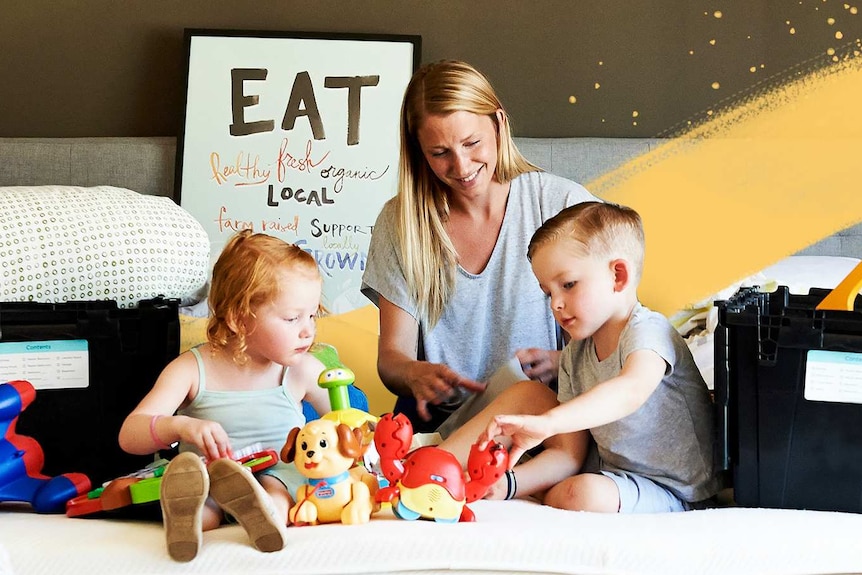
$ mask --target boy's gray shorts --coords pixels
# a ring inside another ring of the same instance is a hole
[[[621,471],[601,470],[601,474],[613,480],[618,488],[620,499],[620,513],[652,513],[686,511],[690,509],[689,505],[666,488],[645,477]]]

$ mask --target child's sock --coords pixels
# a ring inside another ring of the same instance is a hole
[[[174,560],[186,562],[195,558],[202,544],[202,511],[209,492],[209,478],[205,467],[199,456],[189,452],[179,454],[169,463],[163,476],[161,484],[160,501],[166,533],[166,541],[168,553]]]
[[[286,527],[284,518],[275,517],[275,509],[270,497],[248,469],[230,459],[218,459],[209,464],[209,472],[211,483],[210,493],[214,499],[226,513],[232,515],[245,529],[253,545],[259,550],[265,552],[280,551],[284,546],[286,535]]]

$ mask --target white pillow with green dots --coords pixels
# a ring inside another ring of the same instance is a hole
[[[29,301],[58,303],[75,300],[116,300],[119,307],[135,307],[139,300],[160,296],[183,299],[191,296],[205,285],[208,273],[210,245],[206,232],[192,216],[169,198],[140,194],[131,190],[108,186],[84,187],[44,185],[37,186],[0,187],[0,301]]]

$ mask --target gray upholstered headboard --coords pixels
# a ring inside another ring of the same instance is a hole
[[[129,138],[0,138],[0,186],[53,184],[86,186],[111,185],[131,189],[144,194],[167,196],[176,200],[174,185],[176,139],[171,137],[138,137]],[[517,144],[527,158],[547,171],[585,183],[662,143],[656,139],[592,138],[516,138]],[[862,257],[862,223],[835,234],[798,253],[806,255],[838,255]]]
[[[132,138],[0,138],[0,186],[35,185],[66,185],[85,186],[108,185],[126,188],[143,194],[165,196],[174,198],[174,181],[176,150],[176,139],[171,137],[143,137]]]

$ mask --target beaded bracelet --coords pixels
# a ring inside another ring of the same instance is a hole
[[[506,469],[505,473],[507,480],[507,493],[505,499],[510,500],[516,496],[517,492],[517,482],[514,471],[510,469]]]
[[[160,450],[166,450],[171,448],[171,446],[163,442],[158,436],[156,432],[155,427],[156,423],[159,418],[163,417],[163,415],[158,414],[151,417],[149,428],[151,437],[156,446]]]

